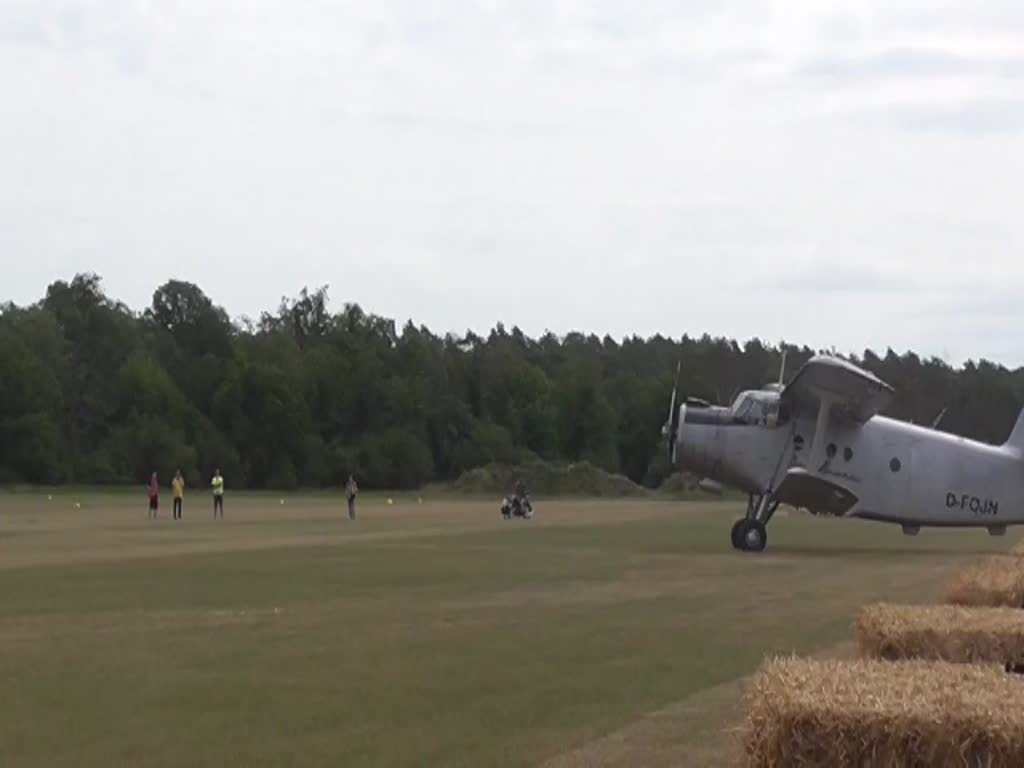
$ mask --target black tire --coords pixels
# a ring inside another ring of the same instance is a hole
[[[731,541],[734,549],[740,549],[741,545],[742,537],[745,533],[744,525],[748,522],[745,518],[737,520],[732,528],[731,535]]]
[[[741,544],[741,550],[751,552],[762,552],[766,548],[767,542],[767,534],[766,527],[761,523],[752,519],[744,529]]]

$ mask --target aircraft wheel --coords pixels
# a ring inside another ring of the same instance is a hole
[[[760,552],[765,549],[767,542],[767,534],[766,527],[761,523],[751,519],[742,531],[741,550],[752,552]]]
[[[731,542],[734,549],[740,549],[742,545],[742,539],[745,532],[743,527],[748,522],[744,517],[735,522],[731,532]]]

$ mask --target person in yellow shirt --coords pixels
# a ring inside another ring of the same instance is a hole
[[[173,518],[177,520],[182,519],[182,514],[183,498],[185,483],[182,475],[179,469],[172,481],[173,497]]]
[[[218,511],[222,520],[223,518],[223,504],[224,482],[219,469],[217,469],[211,482],[214,504],[214,518],[217,519]]]

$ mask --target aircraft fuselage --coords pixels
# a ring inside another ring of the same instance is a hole
[[[777,426],[741,423],[728,408],[688,408],[684,407],[675,449],[678,466],[754,495],[777,491],[781,502],[817,512],[893,522],[909,526],[980,526],[992,528],[1024,523],[1024,460],[1018,447],[995,446],[877,415],[862,424],[834,423],[816,436],[818,422],[805,416]]]

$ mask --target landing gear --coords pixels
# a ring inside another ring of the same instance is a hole
[[[767,533],[765,525],[755,520],[742,520],[738,539],[739,543],[738,549],[749,552],[760,552],[764,550],[767,544]]]
[[[760,552],[764,550],[767,544],[767,534],[766,527],[780,503],[769,494],[765,494],[751,494],[749,498],[746,516],[735,523],[732,529],[731,536],[733,547],[741,551]]]
[[[745,518],[736,521],[733,527],[731,534],[732,546],[736,549],[740,549],[743,535],[745,532],[745,527],[748,522]]]

